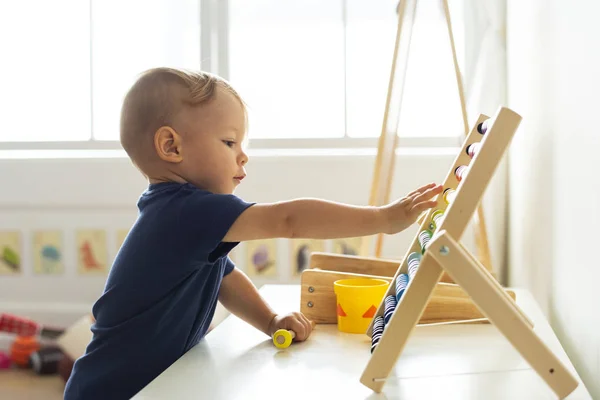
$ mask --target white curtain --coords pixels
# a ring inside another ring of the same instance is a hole
[[[465,64],[463,71],[467,111],[470,125],[481,113],[492,117],[500,106],[506,106],[506,42],[505,37],[506,15],[505,10],[506,0],[464,0]],[[508,164],[506,155],[502,160],[484,196],[483,201],[492,266],[502,284],[506,284],[506,269],[507,223],[508,211],[507,188]]]

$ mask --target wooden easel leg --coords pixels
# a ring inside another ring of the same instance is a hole
[[[484,315],[495,325],[539,375],[561,399],[567,396],[578,386],[578,382],[560,361],[540,339],[530,327],[527,321],[523,316],[502,292],[502,287],[494,280],[477,264],[473,260],[467,251],[444,230],[433,237],[426,252],[436,260],[471,297]]]
[[[469,131],[465,97],[462,79],[457,58],[450,13],[448,4],[448,0],[442,0],[444,10],[444,14],[448,31],[449,40],[452,53],[453,62],[457,84],[465,135],[466,137]],[[475,233],[475,237],[478,254],[481,262],[489,271],[493,270],[491,259],[485,216],[482,202],[477,206],[477,213],[474,221],[477,226],[477,230]]]

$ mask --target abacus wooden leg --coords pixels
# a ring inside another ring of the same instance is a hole
[[[476,264],[468,252],[445,231],[442,231],[431,240],[427,253],[439,263],[471,297],[491,322],[495,325],[539,375],[561,399],[567,396],[578,386],[578,382],[560,361],[539,338],[532,329],[516,305],[511,302],[502,292],[501,286],[487,275],[483,268]]]
[[[395,313],[403,318],[392,318],[386,324],[378,346],[376,346],[360,379],[361,383],[376,392],[380,392],[405,346],[407,340],[420,319],[437,283],[443,274],[443,270],[436,260],[426,252],[421,261],[418,272],[410,283],[411,289],[406,291],[395,309]],[[366,334],[371,335],[372,331],[372,326]]]
[[[479,267],[484,275],[486,275],[488,280],[493,280],[492,284],[498,284],[495,277],[491,274],[489,270],[484,266],[482,262],[477,259],[472,253],[467,250],[461,242],[456,242],[458,246],[462,249],[464,254],[468,257],[471,262]],[[526,320],[531,329],[534,327],[533,321],[517,306],[514,296],[505,296],[506,300],[512,305],[513,309],[520,313],[522,317]],[[508,292],[503,288],[501,288],[504,295]]]

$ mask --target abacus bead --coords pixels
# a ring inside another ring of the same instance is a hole
[[[453,200],[456,194],[456,191],[453,189],[449,188],[445,190],[443,194],[443,197],[447,204],[450,204]]]
[[[466,151],[467,155],[468,155],[472,158],[476,155],[480,148],[481,145],[478,141],[477,143],[473,143],[467,146]]]
[[[409,278],[407,274],[400,274],[396,279],[396,302],[397,304],[400,300],[408,284],[409,280]]]
[[[410,266],[409,265],[408,274],[409,280],[412,280],[417,271],[419,264],[417,263],[418,264],[414,264]]]
[[[385,298],[384,320],[385,323],[387,324],[391,318],[396,307],[396,300],[394,296],[390,295]]]
[[[432,215],[432,219],[436,225],[438,225],[440,224],[444,214],[444,211],[440,210],[435,210]]]
[[[477,125],[477,129],[480,134],[484,134],[487,132],[488,122],[490,120],[486,120]]]
[[[408,262],[410,266],[411,261],[416,260],[420,260],[422,256],[417,252],[411,252],[408,257]]]
[[[421,232],[420,231],[418,238],[419,242],[421,246],[421,250],[422,254],[424,254],[427,244],[430,240],[432,235],[431,231],[425,230]]]
[[[384,320],[382,316],[377,316],[374,320],[372,334],[372,340],[371,353],[373,352],[377,345],[383,333],[384,327]]]
[[[460,181],[463,179],[467,172],[468,167],[465,165],[460,165],[462,166],[458,166],[455,170],[455,176],[458,181]]]

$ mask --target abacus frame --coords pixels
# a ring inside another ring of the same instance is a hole
[[[493,118],[481,114],[465,140],[443,183],[445,190],[451,188],[455,190],[455,199],[447,205],[442,195],[438,196],[438,205],[430,210],[422,221],[418,233],[426,229],[435,210],[444,210],[444,216],[441,222],[435,229],[422,257],[416,273],[407,286],[370,357],[360,379],[361,383],[378,393],[382,391],[384,385],[424,310],[436,285],[445,271],[461,286],[482,312],[499,330],[540,376],[560,398],[564,398],[578,386],[577,380],[539,338],[525,315],[485,267],[459,242],[498,165],[521,121],[521,116],[508,108],[500,107]],[[367,331],[367,335],[372,336],[374,320],[383,315],[385,298],[395,292],[395,282],[398,275],[408,271],[408,255],[415,251],[422,252],[417,234],[408,249]],[[455,176],[456,167],[468,165],[468,173],[458,182]],[[468,145],[478,142],[480,146],[478,151],[471,159],[467,152]],[[488,126],[484,134],[479,133],[479,127],[484,123]]]

